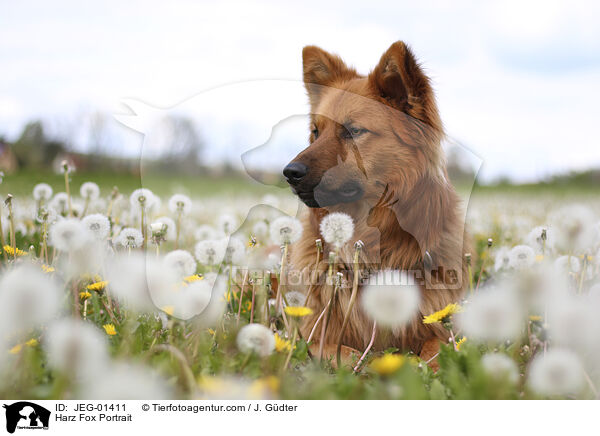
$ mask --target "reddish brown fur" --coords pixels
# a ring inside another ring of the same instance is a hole
[[[299,154],[295,161],[308,162],[323,183],[334,185],[349,174],[362,179],[366,190],[363,198],[355,203],[308,209],[303,217],[304,231],[302,239],[291,247],[291,269],[309,271],[315,270],[316,251],[315,240],[322,237],[319,233],[320,219],[331,211],[342,211],[351,215],[355,222],[355,232],[351,242],[340,251],[338,270],[349,272],[346,277],[352,278],[353,241],[361,240],[366,244],[361,256],[361,270],[423,270],[425,251],[431,254],[436,264],[459,272],[459,278],[466,277],[464,258],[467,246],[463,223],[459,213],[459,200],[447,177],[440,143],[445,135],[430,83],[407,46],[396,41],[382,57],[376,68],[366,78],[347,66],[340,58],[313,46],[303,49],[304,79],[312,110],[312,122],[321,133],[318,137],[311,133],[309,147]],[[448,334],[439,324],[423,325],[422,317],[459,300],[463,292],[463,279],[457,288],[427,289],[423,286],[419,313],[413,321],[398,331],[379,330],[374,349],[394,347],[419,353],[426,341],[435,338],[447,340]],[[342,343],[350,347],[364,350],[370,339],[372,322],[363,312],[359,303],[354,306]],[[351,282],[340,293],[332,310],[325,344],[335,343],[350,298]],[[302,331],[306,339],[320,312],[331,298],[331,286],[316,283],[312,288],[309,303],[315,314],[305,320]],[[374,133],[355,142],[355,148],[350,148],[340,140],[336,129],[349,117]],[[321,277],[326,274],[327,262],[321,261],[317,269]],[[325,261],[331,247],[325,245]]]

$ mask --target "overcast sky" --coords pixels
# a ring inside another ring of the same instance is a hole
[[[557,172],[600,166],[598,135],[600,84],[600,3],[573,1],[430,2],[320,1],[285,2],[113,1],[21,1],[0,0],[0,133],[14,139],[26,120],[39,117],[57,124],[83,111],[123,112],[122,98],[134,98],[158,107],[172,107],[207,90],[249,80],[280,79],[296,82],[301,79],[301,48],[313,43],[340,55],[362,73],[368,73],[393,41],[402,40],[410,44],[433,80],[443,120],[449,135],[469,148],[483,160],[482,176],[488,180],[505,174],[521,181],[532,180]],[[258,99],[246,119],[202,124],[214,158],[219,155],[237,156],[256,145],[251,129],[265,125],[268,100]],[[138,149],[140,139],[114,120],[115,146],[121,153],[132,154]],[[306,145],[306,134],[300,127],[297,138],[281,142],[282,152],[271,155],[282,162]],[[282,109],[282,114],[297,115],[294,107]],[[189,111],[194,118],[207,111]]]

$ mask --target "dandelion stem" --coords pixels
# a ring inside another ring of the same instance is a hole
[[[328,305],[328,309],[323,322],[320,339],[319,348],[319,354],[318,357],[321,362],[323,355],[323,350],[326,334],[330,319],[332,310],[339,286],[338,284],[333,285],[332,295],[330,300],[330,304]]]
[[[195,379],[193,373],[185,356],[180,350],[172,345],[168,344],[159,344],[154,346],[152,350],[155,352],[166,352],[170,354],[179,362],[184,378],[185,386],[189,392],[194,392],[196,387]]]
[[[242,282],[242,283],[240,291],[239,305],[238,309],[237,320],[237,325],[239,325],[239,323],[241,316],[241,311],[244,292],[248,277],[249,270],[247,268]]]
[[[0,242],[3,248],[5,246],[5,241],[3,229],[2,224],[2,219],[1,208],[1,204],[0,207]],[[5,261],[6,262],[8,262],[8,257],[6,251],[3,249],[2,250]]]
[[[578,289],[578,294],[581,295],[582,293],[585,277],[586,276],[587,260],[588,257],[585,253],[583,256],[583,263],[580,274],[580,279]]]
[[[363,354],[359,360],[354,368],[355,373],[359,371],[362,363],[371,349],[374,343],[376,336],[377,323],[374,320],[371,338],[369,343]]]
[[[180,232],[181,222],[182,210],[180,209],[178,209],[176,224],[176,232],[175,249],[178,249],[179,247]]]
[[[315,322],[307,340],[309,343],[312,339],[317,327],[324,316],[329,307],[330,303],[329,301],[322,311],[319,316]]]
[[[65,179],[65,190],[67,195],[68,213],[68,217],[72,217],[73,213],[72,209],[72,205],[70,189],[69,176],[69,170],[68,166],[66,162],[63,162],[64,175]]]
[[[475,292],[477,292],[480,286],[481,280],[484,273],[487,259],[490,257],[490,248],[492,245],[492,240],[490,237],[488,240],[486,254],[487,254],[483,259],[477,282],[476,289],[475,287]]]
[[[294,323],[294,328],[291,342],[290,349],[287,356],[283,367],[284,372],[287,368],[292,356],[296,341],[298,334],[298,329],[297,322]]]
[[[360,268],[359,267],[359,257],[361,246],[362,245],[357,243],[355,246],[355,250],[353,262],[354,266],[354,271],[352,292],[350,298],[344,317],[342,325],[337,340],[336,359],[338,368],[341,368],[341,351],[343,335],[348,323],[351,312],[355,303],[357,294],[359,277]]]
[[[13,196],[9,193],[4,203],[7,205],[9,214],[9,221],[10,241],[13,252],[13,258],[15,261],[17,257],[16,244],[15,228],[13,212],[12,204],[12,200]]]

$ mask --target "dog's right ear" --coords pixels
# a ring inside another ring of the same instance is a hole
[[[316,46],[307,46],[303,48],[302,56],[303,58],[303,79],[308,93],[311,106],[315,106],[325,87],[332,86],[337,82],[344,80],[348,80],[357,76],[356,71],[345,64],[339,56],[333,55]]]

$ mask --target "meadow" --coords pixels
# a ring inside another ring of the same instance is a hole
[[[442,323],[453,339],[440,347],[437,371],[413,354],[394,349],[378,352],[360,350],[338,366],[335,358],[319,360],[309,350],[308,338],[299,337],[297,327],[307,312],[303,294],[291,289],[279,291],[280,276],[286,269],[286,249],[299,236],[296,199],[287,191],[235,177],[222,178],[155,175],[143,178],[127,175],[73,172],[67,167],[63,174],[25,172],[5,176],[2,184],[0,310],[0,397],[39,399],[145,399],[156,398],[211,399],[475,399],[598,398],[600,386],[600,316],[600,198],[594,188],[565,186],[483,187],[459,190],[468,205],[468,227],[474,241],[468,289],[463,300],[425,317],[422,322]],[[397,288],[388,298],[402,298],[410,289]],[[381,315],[376,306],[365,311],[376,322]],[[342,243],[355,246],[351,233]],[[377,291],[366,287],[365,295]]]

